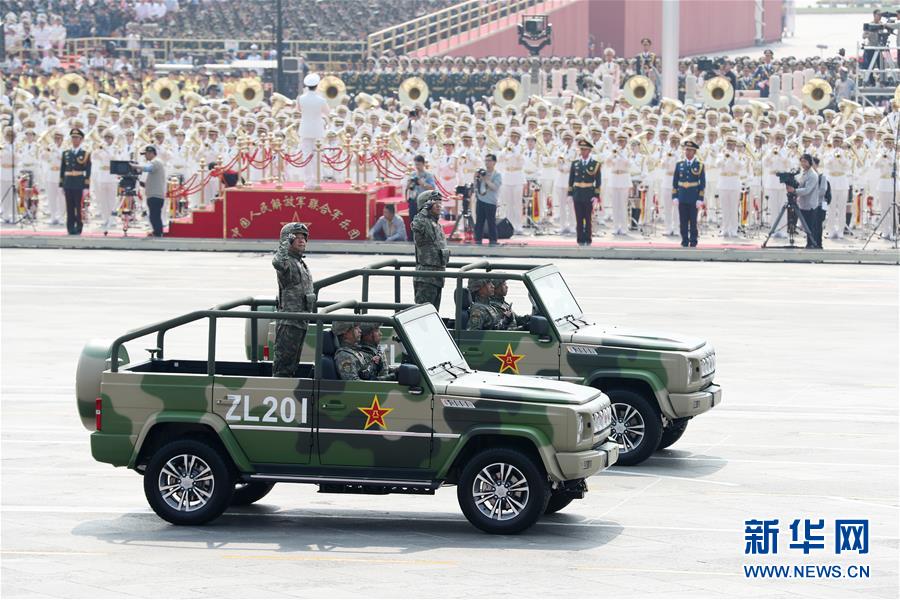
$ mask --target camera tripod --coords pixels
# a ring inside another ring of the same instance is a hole
[[[474,239],[475,226],[472,217],[470,207],[471,202],[468,197],[474,190],[474,186],[469,188],[469,194],[465,194],[460,191],[462,186],[457,188],[457,192],[461,194],[462,200],[462,209],[457,216],[452,230],[448,238],[455,240],[462,224],[462,232],[461,241],[465,241]]]
[[[772,236],[778,228],[782,219],[789,211],[793,213],[802,225],[805,232],[808,237],[812,235],[812,231],[798,207],[796,203],[796,195],[789,192],[787,200],[778,213],[766,238],[761,247],[766,248],[769,241]],[[788,234],[788,246],[782,246],[782,248],[796,248],[795,241],[796,228],[791,227],[789,223],[786,227]]]

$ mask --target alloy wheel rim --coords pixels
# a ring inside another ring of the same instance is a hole
[[[472,496],[476,506],[481,514],[492,520],[499,521],[506,521],[516,518],[525,510],[530,498],[530,490],[527,480],[521,471],[513,465],[506,463],[493,463],[481,469],[474,479],[472,486]]]
[[[645,433],[645,422],[639,411],[630,405],[622,403],[612,403],[613,419],[610,437],[620,445],[620,452],[625,453],[634,451],[643,441]]]
[[[210,466],[200,457],[188,454],[180,454],[168,460],[161,470],[158,479],[158,490],[161,497],[169,507],[180,512],[193,512],[206,506],[212,497],[215,487],[214,477]]]

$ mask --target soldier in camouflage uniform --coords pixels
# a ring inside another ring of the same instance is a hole
[[[277,310],[284,312],[314,312],[316,301],[312,277],[302,257],[308,240],[309,232],[306,225],[296,222],[285,224],[281,231],[279,245],[271,263],[277,272],[278,290]],[[273,377],[293,377],[299,360],[308,325],[307,321],[287,320],[277,321],[276,329],[275,348],[273,359]]]
[[[335,364],[340,380],[370,380],[383,379],[379,376],[385,368],[384,358],[376,346],[374,354],[368,349],[359,344],[362,334],[360,324],[342,321],[333,324],[332,330],[338,337],[341,345],[335,353]],[[372,324],[366,324],[369,328]],[[371,329],[368,330],[371,337]]]
[[[379,323],[362,323],[360,325],[361,337],[360,348],[366,357],[370,366],[370,371],[372,375],[371,379],[383,381],[396,379],[396,377],[389,367],[385,356],[380,346],[382,336]]]
[[[495,330],[502,329],[503,315],[491,302],[494,291],[493,282],[488,279],[471,279],[468,284],[468,289],[473,295],[469,315],[467,330]]]
[[[493,287],[493,294],[490,299],[490,303],[501,315],[501,323],[498,329],[510,330],[523,329],[527,328],[530,319],[530,315],[517,315],[512,309],[511,303],[506,301],[506,296],[508,292],[507,280],[503,279],[492,279]]]
[[[443,230],[439,222],[441,207],[441,195],[432,189],[421,193],[417,198],[418,213],[413,220],[411,227],[416,250],[416,270],[437,271],[444,271],[449,261],[449,252]],[[413,277],[415,304],[432,303],[439,311],[444,278]]]

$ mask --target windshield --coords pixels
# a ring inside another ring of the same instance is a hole
[[[452,365],[466,365],[465,360],[437,313],[431,313],[403,324],[403,328],[408,336],[408,346],[412,348],[421,361],[422,366],[426,370],[441,364],[448,363]]]
[[[541,300],[548,313],[547,317],[555,322],[569,316],[576,318],[581,317],[583,313],[562,276],[559,272],[555,272],[532,281]]]

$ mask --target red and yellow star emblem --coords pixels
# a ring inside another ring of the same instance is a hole
[[[377,395],[375,395],[370,408],[357,407],[359,411],[366,415],[367,419],[364,429],[367,429],[376,424],[385,429],[388,429],[384,419],[386,415],[393,411],[393,408],[381,408]]]
[[[511,348],[511,344],[508,344],[505,354],[494,354],[493,356],[501,362],[499,373],[502,373],[509,370],[519,375],[519,370],[517,364],[525,355],[514,354]]]

